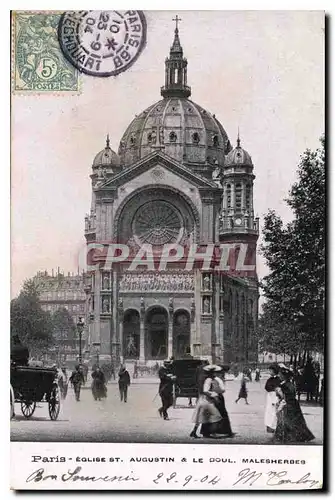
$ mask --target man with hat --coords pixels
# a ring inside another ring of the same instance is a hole
[[[160,416],[164,418],[164,420],[169,420],[167,410],[172,406],[173,402],[173,385],[176,378],[171,371],[172,364],[170,360],[166,360],[160,368],[158,372],[158,375],[160,379],[159,394],[161,398],[162,404],[158,411]]]

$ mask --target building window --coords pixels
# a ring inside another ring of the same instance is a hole
[[[198,133],[196,132],[192,134],[192,140],[194,144],[198,144],[200,141],[200,137]]]
[[[169,138],[170,142],[176,142],[177,138],[177,136],[175,132],[171,132],[169,135]]]
[[[130,137],[130,142],[131,146],[134,146],[136,142],[136,138],[133,136]]]
[[[213,135],[213,145],[214,147],[218,147],[219,144],[219,140],[218,135],[214,134],[216,135]]]
[[[236,209],[241,209],[242,201],[242,185],[239,183],[237,183],[235,189],[235,205]]]
[[[227,208],[231,208],[231,185],[229,184],[228,183],[226,187],[227,203]]]
[[[251,208],[251,186],[252,185],[248,184],[246,186],[246,208],[249,209]]]

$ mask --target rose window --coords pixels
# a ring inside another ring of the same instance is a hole
[[[166,243],[173,243],[179,241],[183,233],[183,227],[181,215],[171,204],[160,200],[156,200],[142,205],[135,214],[132,225],[133,227],[133,233],[141,244],[148,243],[154,245],[162,245]]]

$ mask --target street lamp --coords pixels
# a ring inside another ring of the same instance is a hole
[[[82,335],[84,327],[84,321],[82,317],[79,317],[79,319],[77,325],[77,329],[79,337],[79,362],[81,365],[82,359]]]

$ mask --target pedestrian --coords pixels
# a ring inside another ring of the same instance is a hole
[[[164,418],[164,420],[169,420],[167,410],[172,406],[173,402],[173,388],[174,382],[176,378],[171,371],[171,366],[172,364],[170,360],[165,360],[163,366],[158,370],[158,375],[160,379],[159,394],[161,398],[162,404],[158,411],[160,416]]]
[[[113,376],[113,380],[117,379],[116,378],[114,365],[112,362],[110,366],[110,373],[112,378]]]
[[[281,380],[280,386],[276,388],[277,400],[276,408],[277,412],[277,425],[274,436],[274,441],[279,441],[280,443],[295,442],[308,442],[314,439],[314,436],[307,426],[298,401],[296,397],[295,389],[291,379],[292,379],[293,374],[291,370],[283,364],[279,364],[279,376]]]
[[[107,397],[106,379],[104,374],[102,370],[98,365],[91,375],[92,377],[92,387],[91,385],[92,394],[94,398],[94,400],[100,400]]]
[[[79,365],[75,365],[75,369],[72,373],[70,379],[69,377],[69,382],[71,383],[74,390],[76,401],[80,401],[80,397],[81,385],[85,383],[84,377]]]
[[[138,368],[137,361],[135,361],[133,368],[133,379],[138,378]]]
[[[276,406],[277,401],[276,388],[279,387],[281,380],[278,375],[279,371],[279,367],[276,363],[269,366],[270,376],[266,382],[265,386],[265,390],[267,393],[265,411],[264,417],[264,421],[267,432],[274,433],[277,425],[277,421]]]
[[[238,403],[239,399],[245,399],[245,404],[249,405],[248,399],[247,382],[250,380],[248,376],[244,374],[243,376],[242,374],[241,384],[239,392],[238,397],[235,402],[236,403]]]
[[[251,368],[247,368],[247,377],[248,377],[250,382],[252,382],[252,372]]]
[[[67,394],[68,384],[66,369],[66,368],[64,365],[62,368],[58,370],[58,383],[60,391],[61,397],[64,401],[65,399]]]
[[[119,377],[119,382],[118,380],[119,387],[120,397],[121,403],[123,400],[125,404],[127,402],[128,388],[130,384],[130,377],[129,373],[123,365],[121,365],[118,375]]]
[[[215,365],[207,365],[202,368],[207,376],[204,382],[202,390],[197,402],[195,410],[192,419],[195,424],[189,436],[198,439],[197,430],[201,424],[200,433],[205,437],[211,437],[216,434],[223,434],[232,437],[235,435],[232,431],[228,414],[225,405],[224,395],[225,389],[223,380],[217,376],[218,372],[222,371],[222,367]]]
[[[260,381],[261,375],[259,367],[258,366],[255,370],[255,381],[258,382]]]
[[[304,381],[306,389],[306,400],[307,402],[312,401],[314,397],[316,400],[317,384],[318,382],[317,377],[313,364],[313,359],[310,357],[308,357],[306,364],[304,368]]]

